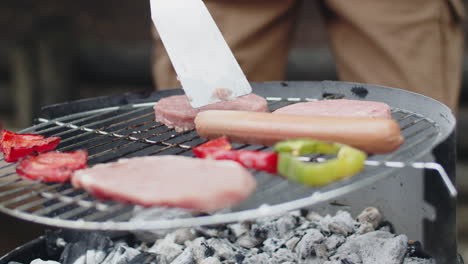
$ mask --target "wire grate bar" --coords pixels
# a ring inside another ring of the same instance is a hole
[[[93,141],[98,141],[104,137],[106,136],[104,135],[98,135],[95,137],[91,138],[87,140],[81,141],[77,143],[69,145],[60,149],[63,151],[76,148],[78,147],[78,146],[87,144]],[[152,126],[151,129],[155,129],[160,127],[164,125],[161,124],[157,124],[159,125]],[[81,136],[83,136],[93,134],[93,132],[88,132],[81,134]],[[126,128],[122,128],[114,132],[118,132],[129,129],[128,127]],[[140,133],[146,132],[150,130],[148,127],[147,129],[139,131],[136,132],[142,132]],[[148,121],[137,125],[145,125],[146,123],[150,123],[154,121]],[[135,131],[130,134],[140,134],[138,133],[133,133],[137,131]],[[118,140],[120,139],[115,139]],[[105,144],[100,144],[103,145]]]
[[[0,188],[6,187],[11,185],[17,183],[21,182],[22,180],[18,178],[17,178],[12,181],[5,182],[1,184],[0,183]],[[14,174],[13,172],[12,175]]]
[[[405,152],[430,139],[438,135],[440,133],[438,132],[439,131],[428,134],[427,136],[423,137],[416,141],[408,145],[400,147],[400,149],[399,149],[395,152],[386,156],[382,161],[397,160],[395,157],[403,152]]]
[[[88,116],[83,118],[77,119],[70,122],[71,124],[75,124],[96,118],[110,113],[110,111],[105,111],[107,112],[99,112],[93,115]],[[38,133],[42,134],[54,131],[59,129],[62,127],[53,126],[55,127],[52,127],[41,130],[36,131],[36,133]],[[56,136],[60,136],[61,134],[62,133],[57,133]],[[65,120],[56,119],[60,121],[64,121]]]
[[[65,207],[70,205],[71,204],[79,202],[80,200],[84,198],[89,197],[89,194],[85,193],[83,193],[72,198],[67,196],[59,197],[55,198],[61,201],[52,205],[35,211],[34,214],[40,216],[44,216],[54,211]],[[40,194],[45,197],[51,199],[49,198],[53,196],[53,193],[49,196],[47,192]]]
[[[60,184],[56,184],[51,186],[47,186],[42,184],[41,185],[42,188],[31,190],[31,192],[18,196],[14,197],[13,199],[7,200],[3,202],[0,202],[0,206],[7,206],[11,204],[18,203],[31,198],[36,197],[39,195],[39,192],[44,191],[49,191],[55,188],[60,186]]]
[[[62,136],[69,133],[81,130],[93,133],[96,133],[96,131],[100,131],[103,129],[113,127],[123,123],[123,122],[127,122],[127,120],[105,126],[101,126],[101,129],[95,129],[97,130],[89,129],[81,129],[84,127],[80,126],[79,126],[74,123],[66,123],[56,120],[58,121],[53,121],[41,118],[37,119],[42,122],[50,122],[61,127],[71,128],[70,129],[61,133],[56,134],[55,136]],[[147,109],[136,109],[136,110],[118,115],[113,116],[109,118],[91,123],[87,124],[88,127],[99,125],[112,120],[120,118],[124,116],[132,114],[136,112],[139,112]],[[79,134],[79,135],[62,140],[62,144],[80,137],[85,135],[83,134]]]
[[[7,178],[8,177],[16,174],[16,172],[10,172],[12,173],[8,173],[0,176],[0,180],[2,178]]]
[[[16,210],[21,211],[25,211],[32,208],[36,207],[53,200],[58,198],[61,196],[66,196],[64,195],[70,194],[77,191],[78,190],[70,188],[60,193],[57,193],[53,195],[46,198],[45,197],[40,199],[41,200],[36,200],[26,204],[20,206],[16,208]],[[38,194],[41,195],[42,193]]]
[[[36,186],[38,187],[42,185],[43,184],[37,183],[33,183],[33,184],[25,186],[21,186],[11,189],[8,190],[0,193],[0,198],[8,196],[15,193],[30,189],[34,188]]]
[[[415,113],[408,112],[401,110],[395,110],[394,114],[395,113],[400,113],[404,114],[404,115],[394,120],[397,121],[399,123],[400,123],[405,120],[416,115]]]
[[[65,206],[71,204],[76,204],[80,206],[91,208],[95,208],[98,210],[107,210],[105,209],[109,206],[101,202],[82,200],[85,198],[94,198],[88,193],[84,193],[75,197],[63,196],[59,196],[54,199],[60,200],[62,205]],[[46,192],[44,192],[40,194],[46,198],[52,199],[52,197],[55,197],[55,194]]]
[[[54,216],[55,218],[68,219],[72,219],[77,216],[84,213],[85,212],[93,209],[94,206],[90,207],[77,207],[69,211],[66,211],[62,213],[58,214]]]
[[[120,203],[108,208],[108,210],[104,211],[98,211],[93,214],[89,215],[84,218],[84,220],[89,221],[93,221],[104,218],[107,216],[114,214],[119,211],[124,209],[130,207],[131,205]]]
[[[425,120],[424,118],[420,118],[418,119],[417,119],[413,121],[402,127],[401,126],[401,131],[405,130],[421,122],[421,121]]]
[[[1,167],[0,166],[0,170],[10,167],[14,165],[14,163],[10,163],[5,165]]]

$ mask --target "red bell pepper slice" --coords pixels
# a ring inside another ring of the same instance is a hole
[[[192,149],[192,150],[196,157],[220,160],[231,160],[237,162],[247,168],[265,171],[271,173],[277,173],[277,161],[278,157],[277,153],[273,152],[246,150],[232,150],[232,146],[225,136],[217,139],[209,141]]]
[[[76,170],[87,168],[87,160],[88,156],[87,151],[79,150],[72,152],[65,153],[59,152],[49,152],[40,154],[37,156],[28,156],[20,162],[16,168],[16,172],[23,177],[34,180],[40,180],[43,182],[51,182],[62,183],[68,181]]]
[[[195,155],[196,157],[203,158],[210,158],[210,156],[220,150],[231,150],[232,146],[230,142],[228,141],[227,137],[222,137],[212,140],[211,140],[192,149],[192,151]]]
[[[4,154],[4,158],[6,162],[16,162],[30,154],[34,153],[38,153],[45,152],[53,150],[57,147],[60,142],[60,137],[52,137],[46,138],[42,135],[26,134],[17,134],[9,131],[3,130],[1,137],[0,144],[1,148],[0,149]]]

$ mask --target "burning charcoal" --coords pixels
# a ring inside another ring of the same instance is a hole
[[[343,264],[341,261],[337,260],[330,260],[332,261],[326,261],[322,263],[324,264]]]
[[[345,237],[341,235],[334,234],[325,239],[324,243],[327,249],[330,250],[336,249],[338,247],[346,241],[346,239]]]
[[[78,234],[71,236],[67,236],[69,242],[66,246],[60,258],[60,262],[65,263],[99,263],[103,261],[111,251],[113,247],[113,243],[110,238],[100,233],[94,232],[95,233],[85,232],[74,232]],[[56,243],[61,243],[61,238],[56,239]]]
[[[270,258],[267,253],[260,253],[260,254],[249,256],[245,258],[242,264],[269,264],[271,263]]]
[[[243,263],[244,259],[245,259],[245,255],[240,253],[236,254],[234,258],[235,258],[234,261],[235,259],[235,263]]]
[[[167,264],[161,257],[156,254],[147,252],[142,252],[131,260],[126,264]]]
[[[395,234],[395,230],[393,224],[387,221],[384,221],[379,224],[379,226],[375,229],[381,231],[389,232],[393,234]]]
[[[174,238],[172,236],[168,236],[163,239],[158,240],[148,251],[149,252],[155,253],[161,256],[165,259],[165,261],[169,263],[171,262],[178,256],[183,252],[184,248],[182,245],[177,244],[174,242]]]
[[[128,247],[124,245],[119,245],[114,248],[114,249],[104,260],[101,264],[126,264],[135,257],[141,253],[138,250]]]
[[[46,230],[45,234],[45,238],[47,255],[50,256],[60,256],[60,255],[67,243],[61,236],[61,232],[56,230],[52,231],[50,230]]]
[[[218,258],[212,257],[208,257],[210,258],[207,258],[201,261],[200,264],[222,264],[220,260]]]
[[[271,259],[271,263],[274,264],[282,264],[286,262],[295,262],[296,258],[296,255],[290,250],[284,248],[280,248],[280,249],[273,253]]]
[[[355,264],[353,262],[347,259],[342,259],[341,262],[343,264]]]
[[[425,252],[424,251],[420,242],[418,241],[409,241],[407,247],[407,256],[410,257],[420,258],[427,259],[431,258],[430,255]]]
[[[19,262],[14,261],[10,261],[10,262],[7,263],[10,264],[24,264]],[[61,263],[56,262],[59,264]],[[33,262],[34,262],[34,261],[33,260]],[[31,263],[32,263],[32,262],[31,261]]]
[[[253,248],[257,246],[262,243],[262,240],[259,239],[254,237],[249,234],[245,234],[239,238],[235,243],[244,248]]]
[[[269,238],[264,241],[262,249],[267,253],[271,254],[279,249],[284,246],[285,246],[286,241],[282,239],[275,238],[273,237],[274,238]]]
[[[338,248],[337,253],[331,259],[338,260],[345,258],[355,263],[360,263],[353,258],[356,254],[363,263],[397,264],[403,262],[403,259],[406,252],[406,248],[408,240],[405,235],[395,236],[391,233],[380,231],[376,231],[361,235],[356,235],[350,236],[342,246]]]
[[[361,223],[368,223],[372,224],[373,228],[376,229],[379,225],[382,222],[383,218],[380,212],[377,208],[371,207],[365,209],[358,215],[357,220]]]
[[[194,255],[191,249],[192,248],[187,247],[183,252],[183,253],[178,256],[171,264],[195,264],[196,262],[194,258]]]
[[[178,208],[174,208],[158,207],[148,208],[136,207],[133,212],[133,216],[131,220],[132,221],[157,220],[169,219],[186,218],[193,216],[192,212],[188,210]],[[147,242],[152,242],[162,238],[166,235],[175,230],[169,229],[164,229],[160,230],[157,230],[141,232],[136,232],[134,233],[139,240]]]
[[[321,232],[315,229],[311,229],[306,232],[306,233],[301,239],[298,243],[295,250],[299,255],[300,259],[305,259],[310,256],[312,256],[315,252],[315,246],[321,242],[323,241],[324,237],[321,233]]]
[[[37,259],[33,260],[30,264],[60,264],[59,262],[53,261],[45,261],[41,259]],[[17,262],[9,262],[9,264],[15,263],[19,263]]]
[[[365,223],[361,223],[356,233],[359,234],[364,234],[375,231],[375,230],[372,224],[368,222],[363,222]]]

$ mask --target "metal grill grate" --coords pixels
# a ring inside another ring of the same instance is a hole
[[[1,159],[0,164],[0,211],[24,219],[44,224],[68,228],[112,230],[136,230],[166,228],[236,221],[270,213],[276,210],[290,210],[310,205],[363,186],[363,182],[369,182],[389,174],[395,169],[378,167],[367,167],[365,171],[349,179],[318,189],[312,189],[288,181],[276,176],[260,172],[254,172],[258,185],[256,192],[246,201],[231,211],[221,214],[174,220],[138,221],[130,221],[135,207],[131,205],[110,201],[99,200],[82,190],[75,189],[69,184],[49,184],[21,179],[15,172],[15,164],[7,164]],[[87,149],[89,156],[89,165],[138,156],[169,154],[191,156],[191,148],[205,142],[193,131],[178,133],[154,121],[153,103],[108,108],[73,114],[52,120],[39,118],[40,124],[24,131],[51,136],[59,136],[63,139],[57,150],[70,151],[78,149]],[[397,151],[388,155],[376,155],[371,158],[377,161],[415,161],[420,154],[433,146],[439,135],[439,128],[436,123],[420,115],[400,109],[392,109],[393,118],[400,124],[406,142]],[[296,98],[267,98],[271,111],[295,102],[317,100]],[[234,144],[236,149],[268,150],[268,147],[238,144]]]

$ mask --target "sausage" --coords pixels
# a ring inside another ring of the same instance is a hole
[[[336,142],[349,145],[373,154],[387,153],[396,150],[404,141],[398,123],[391,119],[384,118],[318,117],[241,111],[209,110],[198,114],[195,120],[196,130],[201,137],[212,139],[222,136],[226,136],[234,142],[249,144],[270,146],[280,141],[296,138],[308,138],[325,141]]]

